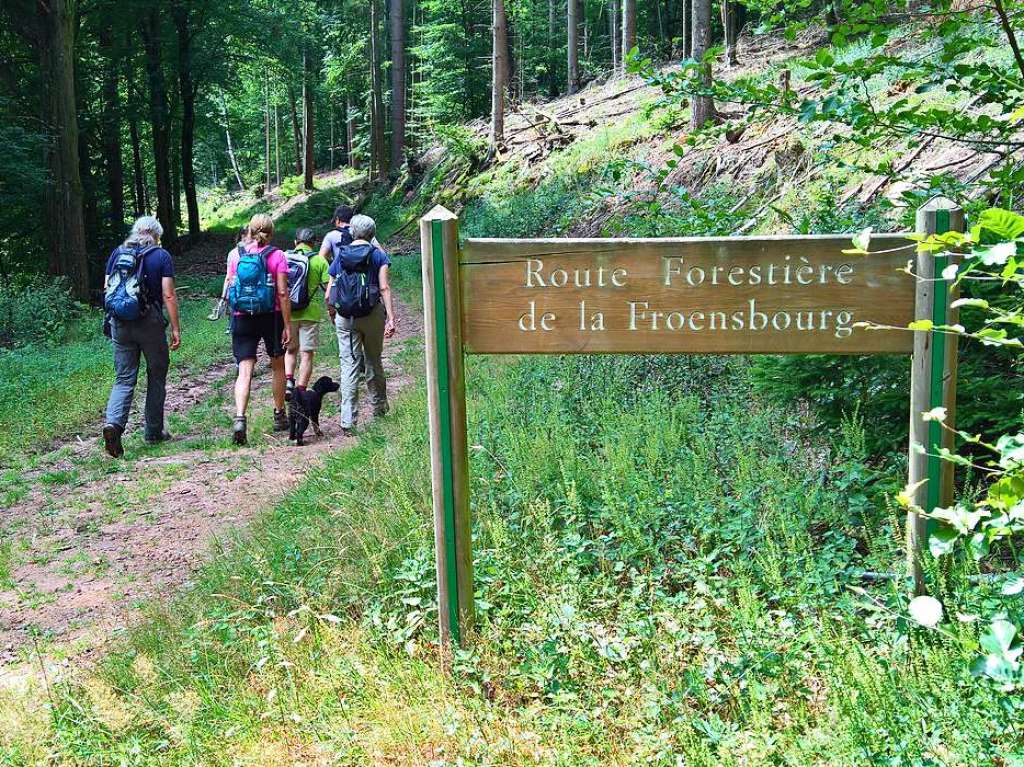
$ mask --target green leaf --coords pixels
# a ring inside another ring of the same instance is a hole
[[[982,264],[986,266],[1004,265],[1008,259],[1016,254],[1017,247],[1015,242],[1003,242],[981,250],[976,250],[973,255],[979,258]]]
[[[933,329],[934,325],[933,321],[928,319],[923,319],[919,320],[916,320],[908,324],[908,329],[916,331],[930,331]]]
[[[1013,212],[998,208],[989,208],[982,211],[979,216],[977,224],[972,228],[973,239],[977,242],[981,242],[983,233],[987,233],[1001,240],[1014,240],[1024,235],[1024,216]]]

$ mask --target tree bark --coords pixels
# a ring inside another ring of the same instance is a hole
[[[229,120],[226,100],[222,92],[221,97],[221,105],[226,143],[230,166],[234,174],[239,191],[244,190],[245,186],[242,178],[240,172],[233,146],[228,121]]]
[[[182,109],[181,131],[179,148],[180,154],[181,179],[186,202],[188,231],[191,237],[197,237],[201,232],[194,164],[195,122],[195,104],[198,88],[194,80],[192,61],[192,46],[193,34],[189,20],[189,14],[187,6],[179,0],[173,7],[173,15],[177,34],[178,56],[178,86]]]
[[[349,122],[348,115],[348,98],[346,97],[341,104],[341,146],[342,150],[341,165],[350,165],[351,157],[350,139],[348,126]]]
[[[96,183],[92,159],[89,149],[88,127],[93,121],[83,108],[79,107],[79,117],[84,119],[84,125],[80,125],[79,136],[79,175],[81,180],[83,193],[83,222],[87,253],[95,253],[98,246],[99,215],[98,210]],[[77,90],[81,94],[86,89],[82,88]]]
[[[133,114],[129,121],[130,137],[132,149],[133,173],[133,190],[134,216],[138,217],[148,210],[148,203],[146,199],[145,179],[141,153],[141,143],[138,128],[138,123]]]
[[[736,66],[738,62],[736,46],[737,42],[737,9],[735,3],[730,0],[721,0],[721,16],[725,45],[725,62],[728,67]]]
[[[625,67],[627,55],[636,45],[636,27],[637,9],[636,0],[622,0],[622,26],[621,31],[622,41],[621,62],[623,67]]]
[[[392,99],[391,108],[391,150],[390,165],[393,173],[399,173],[404,160],[406,135],[406,83],[407,77],[406,54],[406,32],[403,0],[389,0],[390,4],[391,80]]]
[[[710,61],[705,60],[710,47],[711,29],[711,0],[692,0],[692,58],[701,63],[700,77],[697,83],[697,88],[710,88],[712,80]],[[692,99],[691,114],[691,127],[695,130],[703,126],[714,117],[714,101],[708,96],[695,94]]]
[[[580,82],[579,69],[579,6],[576,0],[567,0],[567,94],[575,94],[579,89]]]
[[[312,57],[307,46],[303,51],[303,95],[304,125],[305,129],[303,170],[304,174],[304,189],[311,192],[314,188],[315,158],[314,148],[315,150],[314,135],[315,135],[312,64]]]
[[[387,164],[384,122],[383,87],[382,81],[379,20],[380,10],[377,0],[370,0],[371,86],[371,136],[372,142],[371,173],[374,180],[383,180],[387,174]]]
[[[557,23],[556,0],[548,0],[548,32],[547,39],[548,49],[546,53],[547,67],[548,98],[555,99],[559,94],[557,71],[558,67],[557,42]]]
[[[360,161],[358,156],[355,152],[355,136],[356,130],[354,113],[351,107],[349,96],[346,95],[345,107],[347,116],[346,125],[347,140],[349,156],[349,164],[352,169],[357,170],[360,168]]]
[[[492,104],[490,154],[494,154],[504,142],[504,112],[508,73],[507,50],[507,21],[504,0],[493,0],[492,35]]]
[[[274,142],[275,160],[275,174],[276,186],[280,187],[281,181],[281,165],[280,142],[280,125],[279,106],[275,102],[274,109],[274,130],[275,138]]]
[[[621,48],[620,29],[619,25],[620,19],[620,0],[609,0],[608,5],[609,41],[611,52],[611,58],[612,70],[617,73],[621,71]]]
[[[106,62],[102,90],[103,111],[102,118],[102,148],[106,170],[107,194],[109,200],[108,227],[115,236],[120,235],[125,223],[124,170],[121,142],[121,107],[119,93],[121,68],[114,51],[113,41],[109,27],[100,28],[98,40]]]
[[[51,273],[67,277],[74,295],[79,300],[87,300],[89,296],[88,261],[84,220],[84,201],[80,170],[79,141],[74,68],[74,49],[76,22],[76,3],[72,0],[52,0],[35,4],[39,27],[38,47],[44,92],[42,100],[44,119],[49,137],[45,147],[49,178],[44,193],[49,235],[49,265]]]
[[[265,110],[264,116],[265,140],[265,193],[269,193],[272,187],[272,158],[271,154],[270,113],[269,84],[269,76],[264,72],[264,80]]]
[[[288,92],[291,117],[294,147],[295,169],[295,175],[301,175],[303,170],[302,139],[302,134],[300,130],[298,115],[296,94],[293,86],[289,85]]]
[[[692,55],[692,0],[682,0],[681,28],[682,52],[682,58],[689,59]]]
[[[173,245],[177,235],[173,212],[170,165],[170,119],[166,85],[162,67],[160,44],[160,17],[158,9],[152,8],[139,25],[144,48],[148,82],[155,179],[157,198],[157,217],[164,228],[164,243]]]

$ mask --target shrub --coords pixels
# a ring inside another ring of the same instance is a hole
[[[71,298],[70,285],[65,277],[20,276],[0,285],[0,347],[22,347],[32,344],[55,345],[67,341],[76,323],[82,317],[85,307]]]

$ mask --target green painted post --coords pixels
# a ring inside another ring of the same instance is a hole
[[[444,651],[462,643],[473,618],[473,594],[464,373],[461,333],[461,308],[457,217],[438,205],[421,220],[421,236],[424,302],[426,362],[440,631]]]
[[[957,336],[950,334],[915,331],[911,380],[909,486],[916,487],[912,503],[928,514],[936,508],[951,505],[953,497],[953,465],[939,457],[940,448],[953,449],[956,398]],[[957,311],[949,306],[956,298],[956,287],[941,275],[955,256],[918,253],[916,263],[917,287],[915,309],[915,320],[929,320],[936,326],[957,323]],[[917,211],[917,232],[930,234],[964,230],[964,216],[961,208],[947,198],[935,197]],[[930,526],[928,517],[911,510],[907,522],[907,548],[908,566],[916,594],[924,594],[926,589],[921,557],[926,547]],[[922,414],[938,407],[946,408],[945,428],[938,421],[924,421]]]

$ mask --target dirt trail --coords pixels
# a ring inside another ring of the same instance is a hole
[[[305,476],[306,469],[326,454],[355,440],[341,435],[337,415],[337,395],[331,395],[321,420],[325,437],[317,439],[307,432],[307,444],[299,448],[289,444],[286,434],[267,434],[260,445],[239,449],[218,444],[211,448],[195,444],[214,424],[226,434],[231,421],[230,389],[234,365],[224,364],[179,382],[168,391],[168,412],[184,414],[196,408],[213,408],[212,420],[197,420],[192,433],[176,435],[175,442],[153,455],[113,468],[93,435],[68,441],[70,456],[39,470],[30,496],[10,508],[0,509],[0,530],[16,530],[17,551],[7,584],[0,580],[0,669],[31,647],[33,635],[64,644],[82,639],[79,656],[95,652],[112,629],[129,622],[141,601],[185,584],[204,560],[212,542],[244,524],[260,511],[273,505]],[[384,358],[390,396],[396,394],[413,381],[396,360],[400,352],[423,333],[419,313],[398,305],[402,320],[395,338],[386,343]],[[254,417],[271,412],[270,375],[264,359],[258,366],[250,409],[251,437]],[[45,477],[85,466],[96,467],[85,480],[65,484],[44,482]],[[331,351],[322,349],[313,375],[337,375],[337,360]],[[371,420],[363,395],[362,424]],[[145,393],[136,392],[135,420]]]

